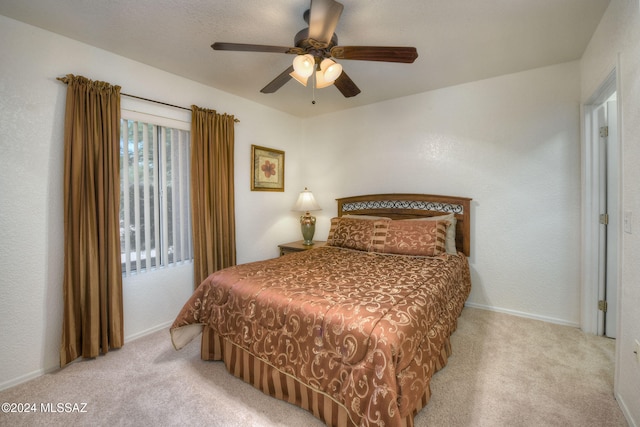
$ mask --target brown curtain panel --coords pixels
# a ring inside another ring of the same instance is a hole
[[[64,312],[62,342],[60,352],[61,367],[81,356],[91,358],[123,345],[123,315],[119,217],[120,197],[119,154],[120,124],[120,87],[103,82],[92,81],[80,76],[68,75],[60,80],[67,84],[64,145],[65,156],[64,173]]]
[[[194,287],[198,286],[207,276],[216,271],[236,264],[235,218],[234,197],[234,117],[226,114],[218,114],[214,111],[192,106],[191,147],[191,194],[194,264]]]

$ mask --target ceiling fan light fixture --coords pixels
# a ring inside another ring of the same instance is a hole
[[[296,73],[295,69],[294,71],[289,74],[290,76],[301,84],[306,87],[307,86],[308,78],[300,75]]]
[[[315,68],[315,58],[310,54],[306,54],[302,55],[298,55],[294,58],[293,63],[294,70],[297,75],[302,77],[307,78],[312,75]]]
[[[324,74],[321,70],[317,70],[315,76],[315,88],[320,89],[328,87],[334,84],[334,81],[327,81],[324,76]]]
[[[334,61],[328,58],[326,58],[321,62],[320,66],[323,76],[324,81],[332,83],[341,75],[342,71],[342,66]]]

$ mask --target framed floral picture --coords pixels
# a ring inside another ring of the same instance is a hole
[[[251,174],[251,191],[284,191],[284,171],[285,155],[284,151],[277,150],[259,146],[251,145],[251,159],[252,163]]]

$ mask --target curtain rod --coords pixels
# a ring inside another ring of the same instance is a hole
[[[155,103],[172,107],[181,109],[186,110],[192,112],[191,108],[184,107],[159,101],[151,99],[125,93],[120,92],[120,95],[127,96],[129,97],[138,99]],[[64,82],[64,78],[60,77],[57,77],[56,79]],[[239,123],[240,121],[239,119],[235,118],[234,117],[234,122]]]
[[[134,95],[129,94],[121,92],[121,95],[146,101],[168,106],[185,110],[192,112],[191,108],[184,107],[159,101]],[[235,118],[234,117],[234,122],[239,123],[240,121],[239,119]]]

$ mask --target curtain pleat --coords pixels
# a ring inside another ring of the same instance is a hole
[[[234,182],[234,116],[225,114],[218,114],[214,111],[192,106],[191,149],[191,194],[194,261],[194,287],[198,286],[209,274],[226,267],[236,265]]]
[[[68,75],[60,80],[67,84],[65,120],[64,213],[64,276],[63,280],[64,302],[63,332],[60,353],[61,367],[81,356],[91,358],[123,345],[123,314],[119,216],[120,192],[119,142],[120,138],[120,87],[103,82],[92,81],[80,76]]]

